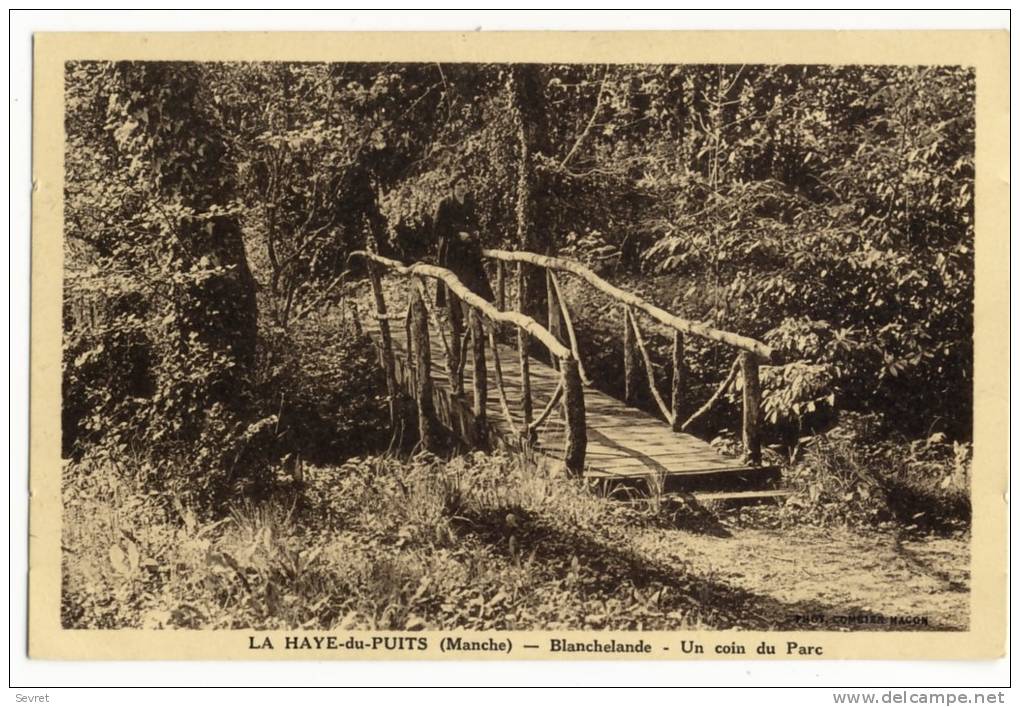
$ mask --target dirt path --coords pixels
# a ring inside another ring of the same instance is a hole
[[[635,540],[641,550],[671,557],[672,561],[692,574],[750,592],[758,598],[756,610],[778,628],[832,630],[966,630],[969,620],[970,577],[969,537],[911,539],[899,541],[894,534],[800,527],[780,530],[740,528],[725,529],[726,537],[675,530],[643,533]]]

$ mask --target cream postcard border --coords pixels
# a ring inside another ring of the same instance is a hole
[[[1005,31],[906,31],[528,32],[220,33],[43,33],[34,36],[33,156],[30,447],[29,649],[31,658],[96,659],[506,659],[506,654],[452,654],[439,651],[440,638],[458,635],[487,636],[546,645],[551,632],[484,632],[436,631],[413,634],[429,638],[427,651],[370,652],[314,650],[250,651],[249,636],[270,637],[279,647],[286,636],[324,635],[328,632],[65,630],[60,625],[60,559],[61,497],[60,421],[63,168],[63,65],[69,60],[309,61],[852,64],[962,65],[975,67],[977,80],[976,185],[975,387],[970,629],[964,632],[796,632],[694,631],[672,632],[556,632],[558,638],[633,641],[643,639],[654,647],[652,654],[611,656],[618,660],[686,658],[675,646],[680,639],[695,640],[708,646],[736,641],[748,647],[748,655],[700,657],[750,660],[761,640],[783,646],[787,640],[823,647],[823,658],[890,659],[994,658],[1005,653],[1006,632],[1009,364],[1009,37]],[[605,659],[605,654],[554,654],[542,649],[528,659]]]

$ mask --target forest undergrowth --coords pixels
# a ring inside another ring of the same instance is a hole
[[[585,629],[792,628],[798,617],[827,609],[800,578],[801,595],[784,600],[785,581],[748,582],[792,539],[800,538],[802,558],[818,553],[852,563],[905,541],[921,547],[940,542],[951,550],[934,565],[901,568],[910,583],[899,593],[881,572],[859,581],[863,607],[887,601],[892,611],[913,600],[933,623],[915,628],[960,627],[965,615],[967,548],[966,532],[903,534],[897,524],[834,528],[830,517],[813,528],[793,499],[779,508],[700,509],[649,497],[628,504],[602,497],[550,466],[503,454],[476,453],[445,460],[424,453],[409,460],[391,456],[358,457],[336,467],[306,467],[302,484],[280,475],[271,500],[234,504],[222,518],[203,517],[172,498],[144,491],[113,465],[85,459],[65,471],[62,620],[66,627],[222,628],[347,630],[352,629]],[[750,538],[757,543],[736,554],[740,563],[705,563],[706,544],[720,544],[706,555],[715,558]],[[908,588],[933,577],[957,578],[919,595]],[[830,576],[815,576],[819,597],[831,594]],[[896,568],[881,562],[883,574]]]

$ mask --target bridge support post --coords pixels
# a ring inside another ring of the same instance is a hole
[[[431,373],[431,356],[427,309],[416,282],[412,281],[410,289],[411,305],[411,326],[415,359],[415,394],[418,418],[419,439],[422,447],[431,451],[436,449],[436,437],[434,428],[435,414]]]
[[[548,330],[556,339],[562,343],[564,339],[563,334],[563,322],[562,315],[551,272],[547,268],[545,274],[546,278],[547,310],[547,314]],[[553,368],[560,369],[560,362],[558,358],[550,354],[550,360]]]
[[[391,425],[395,430],[397,422],[397,405],[398,389],[396,377],[396,367],[391,334],[387,317],[387,310],[381,285],[380,266],[371,261],[366,264],[376,306],[376,317],[380,333],[382,365],[384,369],[388,400],[388,409]]]
[[[624,380],[625,388],[624,399],[627,404],[631,405],[635,404],[637,398],[638,374],[638,354],[635,342],[635,337],[628,305],[624,304],[621,309],[623,332]]]
[[[687,376],[684,360],[684,337],[680,331],[674,331],[672,353],[673,375],[672,379],[671,408],[672,415],[671,424],[673,432],[680,432],[683,423],[682,414]]]
[[[740,355],[740,364],[743,382],[743,425],[742,434],[745,453],[745,462],[755,466],[761,465],[760,413],[761,395],[759,376],[759,365],[757,356],[753,352],[743,351]]]
[[[499,259],[496,263],[497,274],[496,305],[498,309],[502,311],[506,309],[506,304],[505,263]]]
[[[481,314],[477,310],[471,309],[469,322],[471,337],[473,369],[472,373],[473,393],[474,437],[477,444],[486,445],[487,429],[486,411],[487,399],[487,373],[485,355],[485,333]]]
[[[523,428],[527,431],[533,420],[533,408],[530,377],[529,336],[523,328],[517,327],[517,342],[519,363],[521,375],[521,401],[523,420]],[[524,313],[526,298],[526,281],[523,262],[518,262],[516,270],[517,299],[516,308],[519,313]]]
[[[584,397],[578,362],[572,358],[560,359],[560,370],[563,389],[563,405],[566,428],[566,441],[564,453],[565,466],[571,476],[580,477],[583,473],[585,462],[587,439],[586,417]]]
[[[464,325],[462,320],[464,307],[459,299],[452,292],[447,291],[446,296],[447,316],[450,326],[451,333],[450,342],[447,353],[447,368],[450,386],[454,395],[462,395],[464,391],[463,380],[462,350]],[[438,287],[444,287],[441,282]]]

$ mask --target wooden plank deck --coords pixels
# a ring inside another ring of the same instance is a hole
[[[704,477],[712,475],[738,476],[750,479],[776,471],[769,467],[748,467],[738,460],[722,457],[710,444],[690,434],[673,432],[665,422],[586,385],[584,391],[588,440],[585,469],[586,477],[604,480],[640,480],[652,477]],[[468,354],[464,375],[465,396],[460,402],[450,395],[443,344],[434,326],[430,326],[432,369],[431,375],[436,391],[437,413],[449,424],[449,407],[454,405],[471,410],[472,361]],[[524,428],[520,411],[520,365],[516,349],[499,343],[499,356],[509,406],[517,429]],[[533,406],[536,416],[541,412],[557,387],[560,374],[544,362],[530,358],[530,369]],[[487,416],[490,429],[508,441],[514,437],[504,417],[495,382],[492,354],[487,341],[486,358],[488,383]],[[557,407],[540,431],[536,451],[561,459],[565,438],[561,406]],[[399,378],[405,385],[408,354],[406,336],[402,322],[391,320],[390,325]],[[373,321],[366,325],[366,331],[379,345],[378,324]]]

